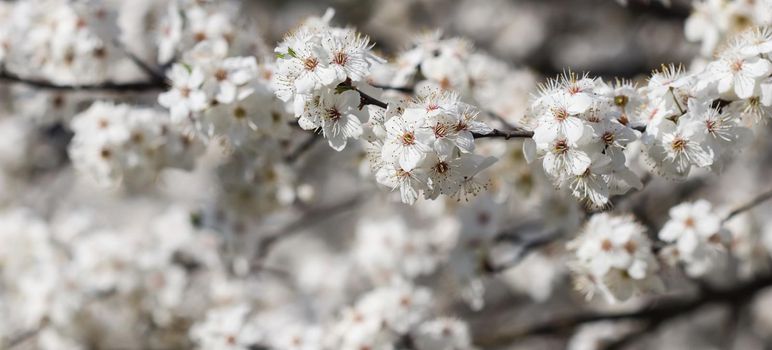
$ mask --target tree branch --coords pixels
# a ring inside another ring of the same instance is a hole
[[[290,163],[294,163],[301,156],[308,151],[313,148],[314,145],[321,139],[320,135],[316,133],[312,133],[309,137],[294,150],[284,158],[285,162]]]
[[[508,140],[514,138],[530,138],[534,135],[533,131],[523,130],[501,131],[503,130],[493,129],[492,133],[483,134],[477,133],[473,133],[473,137],[476,139],[483,138],[502,138]]]
[[[727,304],[725,303],[749,302],[756,293],[772,285],[772,274],[768,274],[753,280],[739,284],[732,288],[719,290],[704,287],[699,294],[693,298],[673,297],[654,300],[645,307],[637,311],[613,314],[595,313],[586,313],[555,319],[529,326],[512,329],[496,334],[486,339],[480,339],[476,344],[485,347],[491,347],[505,345],[526,337],[542,335],[552,335],[572,331],[577,327],[583,324],[601,321],[610,321],[633,320],[644,321],[648,324],[653,323],[652,331],[661,325],[676,318],[693,312],[706,305],[718,303]]]
[[[354,88],[354,90],[358,92],[360,96],[360,104],[359,109],[361,109],[366,105],[373,105],[386,109],[388,106],[388,104],[373,97],[358,89]]]
[[[113,44],[125,54],[130,60],[147,74],[154,81],[163,82],[165,81],[165,77],[163,73],[164,69],[161,66],[159,70],[152,67],[132,52],[118,39],[114,39]]]
[[[723,220],[724,223],[736,216],[744,212],[753,208],[771,198],[772,198],[772,189],[762,193],[757,196],[751,200],[747,203],[731,211]]]
[[[363,198],[357,195],[343,201],[323,207],[310,210],[301,218],[293,222],[281,229],[264,237],[259,241],[254,264],[261,265],[263,260],[266,258],[272,247],[282,239],[288,237],[297,232],[300,228],[320,222],[329,219],[338,214],[345,212],[359,204]]]
[[[47,80],[22,77],[6,70],[0,70],[0,82],[21,84],[40,89],[60,91],[98,91],[122,93],[128,93],[163,90],[167,89],[169,84],[164,80],[156,80],[120,83],[107,81],[102,83],[73,85],[59,84]]]

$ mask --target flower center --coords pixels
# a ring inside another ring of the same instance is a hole
[[[561,154],[563,154],[567,152],[569,148],[566,140],[560,140],[555,143],[554,148],[554,153]]]
[[[333,121],[338,121],[341,117],[342,115],[340,111],[336,108],[331,108],[327,110],[328,116],[328,118]]]
[[[706,127],[709,132],[712,133],[715,131],[716,123],[716,121],[712,120],[707,120],[706,123]]]
[[[637,244],[633,241],[629,241],[625,243],[624,248],[627,252],[628,254],[632,254],[636,251],[637,247]]]
[[[606,145],[610,145],[614,143],[615,139],[615,135],[611,132],[607,131],[602,135],[602,139],[603,141]]]
[[[619,95],[614,97],[614,104],[617,106],[622,107],[626,106],[629,101],[629,99],[627,96],[623,95]]]
[[[601,242],[601,249],[606,252],[611,251],[613,247],[611,240],[605,239]]]
[[[730,65],[732,71],[734,72],[738,72],[742,70],[743,66],[743,61],[739,59],[732,61],[732,63]]]
[[[219,69],[215,72],[214,76],[217,81],[223,81],[227,79],[228,75],[227,71],[223,69]]]
[[[681,138],[678,138],[673,141],[672,142],[671,146],[674,151],[679,151],[677,152],[683,151],[686,147],[687,141]]]
[[[407,132],[403,134],[401,138],[402,144],[407,146],[412,145],[415,143],[415,137],[413,133],[414,132]]]
[[[242,119],[245,117],[246,117],[247,112],[244,108],[239,106],[234,109],[233,114],[237,119]]]
[[[442,123],[438,123],[434,126],[433,130],[436,138],[441,138],[445,137],[448,131],[448,126]]]
[[[336,52],[333,56],[333,61],[334,63],[342,66],[346,64],[348,60],[348,56],[345,52],[339,51],[340,52]]]
[[[309,71],[313,71],[317,67],[319,63],[318,59],[314,57],[310,57],[310,58],[305,59],[304,64],[304,68]]]
[[[442,174],[448,171],[450,167],[449,166],[447,162],[441,161],[435,165],[435,171],[440,174]]]
[[[566,120],[569,116],[569,114],[565,108],[555,108],[553,111],[554,116],[558,121],[562,121]]]

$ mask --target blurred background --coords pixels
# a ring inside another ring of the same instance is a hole
[[[335,22],[341,25],[350,24],[371,36],[377,47],[388,55],[406,47],[415,34],[438,29],[447,37],[460,36],[470,39],[476,47],[502,60],[521,66],[525,66],[550,77],[569,69],[576,71],[588,71],[597,76],[631,78],[641,74],[647,74],[664,63],[689,63],[698,51],[699,44],[687,44],[684,34],[684,22],[691,12],[691,5],[689,0],[673,0],[669,7],[654,0],[632,0],[625,6],[614,0],[407,0],[385,1],[362,0],[286,1],[252,1],[259,23],[269,42],[277,41],[304,18],[321,13],[328,7],[336,9]]]

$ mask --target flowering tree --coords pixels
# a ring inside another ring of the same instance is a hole
[[[646,348],[760,348],[772,339],[771,276],[772,222],[769,218],[772,94],[772,2],[753,0],[676,2],[602,2],[598,11],[639,11],[684,22],[686,39],[698,43],[682,63],[662,62],[658,70],[596,76],[561,66],[553,79],[523,65],[512,65],[465,39],[437,32],[408,33],[402,49],[388,49],[350,25],[332,9],[297,21],[274,45],[252,11],[281,15],[272,5],[237,1],[175,0],[126,2],[87,0],[21,0],[0,3],[0,185],[0,347],[44,349],[391,349],[436,350],[544,348],[609,349],[639,346]],[[457,6],[470,33],[521,32],[512,21],[484,23],[477,17],[537,10],[504,2],[468,1]],[[538,46],[539,23],[513,47],[503,46],[516,57]],[[382,2],[382,14],[394,10],[392,2]],[[401,32],[394,26],[377,36]]]

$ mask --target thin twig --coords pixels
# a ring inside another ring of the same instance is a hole
[[[304,154],[310,150],[322,138],[319,134],[313,133],[302,143],[294,150],[284,158],[285,162],[289,163],[293,163],[301,157]]]
[[[30,330],[24,332],[10,339],[5,345],[7,349],[11,349],[16,347],[24,343],[28,340],[36,336],[40,331],[40,327]]]
[[[23,84],[35,88],[60,91],[98,91],[128,93],[163,90],[168,89],[168,84],[164,81],[145,81],[118,83],[109,81],[95,84],[79,84],[71,85],[55,83],[47,80],[23,77],[3,69],[0,73],[0,81],[8,83],[14,83]]]
[[[115,39],[111,42],[119,49],[136,65],[146,73],[148,77],[156,81],[163,82],[165,79],[165,77],[162,70],[153,68],[143,60],[137,56],[132,52],[118,39]]]
[[[327,206],[315,209],[309,210],[302,218],[291,223],[285,227],[275,232],[268,235],[260,240],[255,259],[256,264],[261,264],[272,248],[279,240],[290,236],[299,231],[300,228],[329,219],[336,215],[347,211],[353,208],[362,201],[362,197],[358,195],[337,203]]]
[[[525,130],[511,123],[505,119],[505,118],[498,114],[492,111],[486,110],[485,113],[492,117],[494,119],[498,121],[505,127],[509,129],[516,130]]]
[[[514,138],[530,138],[534,135],[533,131],[524,130],[520,130],[504,131],[497,129],[493,129],[492,132],[485,134],[473,133],[473,137],[477,139],[482,138],[503,138],[507,140]]]
[[[753,208],[771,198],[772,198],[772,190],[767,190],[769,191],[764,192],[757,196],[747,203],[733,210],[724,218],[722,222],[726,222],[731,219],[737,215],[742,213]]]
[[[533,325],[504,331],[487,338],[478,340],[475,344],[486,347],[494,347],[512,343],[523,338],[540,335],[550,335],[573,331],[577,327],[583,324],[604,321],[638,320],[642,321],[655,322],[654,328],[678,317],[686,315],[695,311],[706,305],[718,303],[735,303],[739,301],[748,302],[757,292],[772,285],[772,273],[753,280],[738,284],[732,288],[720,290],[705,288],[694,298],[673,297],[654,300],[647,306],[637,311],[611,314],[599,313],[585,313],[551,320]]]
[[[489,257],[485,257],[483,261],[483,269],[485,273],[494,274],[502,272],[517,265],[532,251],[555,241],[562,237],[562,231],[558,230],[548,231],[533,226],[544,226],[540,223],[527,223],[504,231],[498,234],[494,238],[494,242],[498,243],[505,242],[509,243],[514,251],[513,255],[509,260],[504,263],[495,264]],[[528,230],[536,233],[526,234]]]
[[[353,89],[356,91],[360,94],[360,104],[359,109],[361,109],[366,105],[373,105],[386,109],[388,106],[388,104],[373,97],[358,89]]]
[[[372,86],[379,89],[396,91],[408,94],[412,94],[414,92],[414,88],[409,86],[401,87],[397,87],[385,85],[373,84],[369,84]]]

